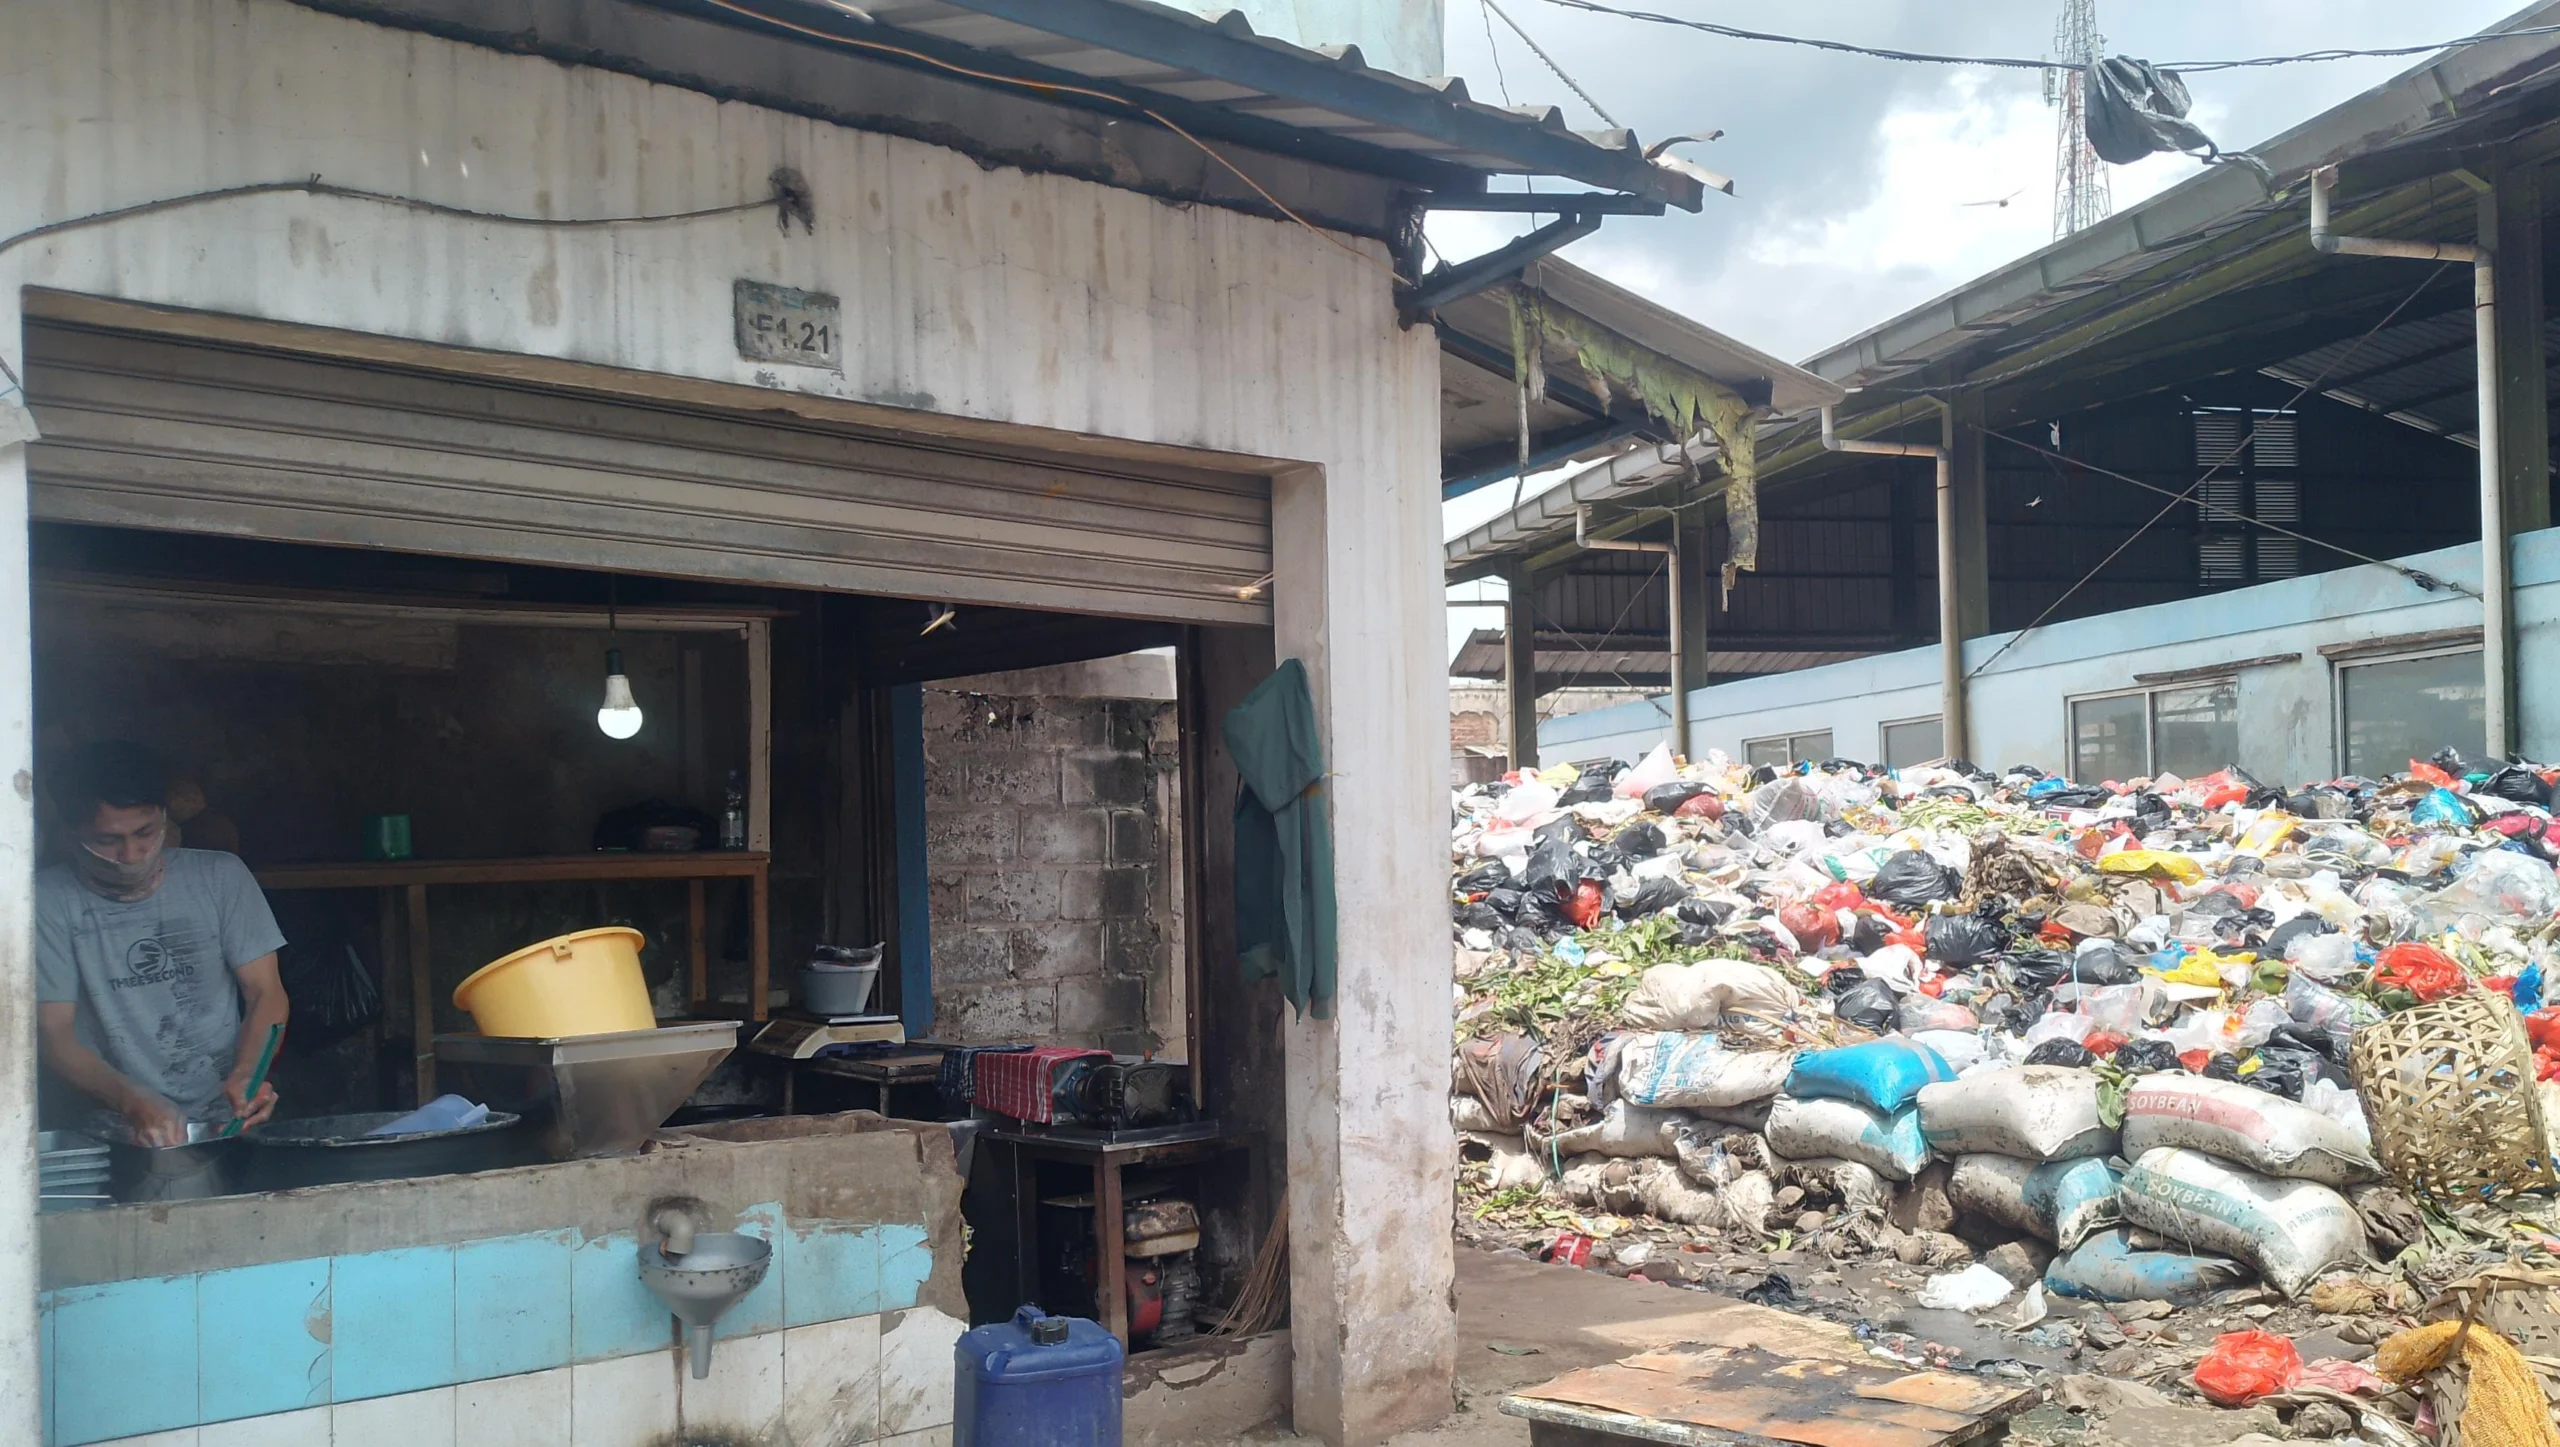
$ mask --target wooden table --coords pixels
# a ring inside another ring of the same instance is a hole
[[[381,893],[384,969],[396,958],[404,960],[409,978],[418,1100],[421,1105],[435,1096],[434,1018],[435,990],[429,958],[428,888],[567,882],[684,881],[689,885],[688,965],[691,1006],[696,1015],[713,1013],[708,997],[706,881],[739,878],[751,883],[752,935],[749,994],[742,1018],[756,1022],[766,1018],[769,983],[769,853],[728,851],[691,853],[601,852],[587,855],[487,860],[406,860],[284,865],[254,871],[260,887],[271,891],[373,889]],[[393,920],[405,912],[405,950]]]
[[[1224,1129],[1212,1121],[1188,1127],[1169,1127],[1147,1141],[1084,1141],[1033,1130],[989,1129],[981,1139],[1003,1144],[1013,1151],[1013,1185],[1018,1253],[1017,1282],[1022,1302],[1034,1301],[1038,1294],[1038,1216],[1037,1161],[1087,1165],[1093,1174],[1097,1316],[1126,1349],[1129,1337],[1126,1289],[1122,1170],[1131,1166],[1192,1163],[1251,1148],[1259,1141],[1257,1131]]]
[[[866,1087],[873,1091],[872,1109],[883,1116],[897,1116],[892,1109],[896,1092],[920,1089],[934,1093],[935,1108],[929,1115],[902,1117],[907,1119],[938,1120],[943,1118],[937,1087],[943,1052],[937,1049],[911,1049],[877,1054],[840,1057],[821,1056],[789,1063],[784,1078],[783,1114],[797,1114],[798,1081],[804,1074]]]

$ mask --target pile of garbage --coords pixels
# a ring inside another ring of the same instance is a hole
[[[2347,778],[2286,792],[2230,767],[2206,777],[2078,784],[2023,766],[1993,774],[1961,761],[1891,772],[1842,760],[1778,770],[1711,757],[1684,767],[1660,749],[1637,765],[1522,773],[1454,795],[1452,902],[1459,997],[1452,1116],[1462,1143],[1461,1233],[1497,1247],[1859,1319],[1891,1355],[2068,1370],[2086,1355],[2110,1374],[2205,1381],[2248,1344],[2214,1345],[2186,1317],[2260,1336],[2333,1334],[2351,1364],[2479,1273],[2560,1250],[2549,1191],[2432,1198],[2385,1171],[2355,1044],[2408,1011],[2476,995],[2522,1027],[2512,1079],[2486,1058],[2391,1068],[2450,1071],[2513,1103],[2560,1075],[2560,1008],[2545,1008],[2546,981],[2560,981],[2560,842],[2551,771],[2439,755],[2390,780]],[[1930,1339],[1931,1313],[1956,1313],[2002,1336],[1957,1349]],[[2382,1385],[2358,1365],[2338,1391]],[[2539,1156],[2516,1170],[2558,1185]]]

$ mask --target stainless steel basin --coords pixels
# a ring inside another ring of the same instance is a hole
[[[568,1159],[633,1151],[660,1127],[736,1046],[737,1022],[697,1022],[631,1032],[554,1038],[496,1037],[467,1034],[438,1035],[433,1042],[440,1070],[450,1067],[459,1077],[465,1093],[495,1109],[522,1115],[550,1159]]]

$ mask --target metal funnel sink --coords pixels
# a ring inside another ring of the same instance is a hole
[[[737,1233],[704,1233],[693,1236],[691,1251],[671,1256],[657,1244],[641,1243],[638,1268],[643,1283],[685,1327],[692,1378],[708,1377],[714,1324],[764,1279],[771,1262],[771,1245],[762,1239]]]

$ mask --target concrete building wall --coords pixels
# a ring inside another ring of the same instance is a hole
[[[1151,700],[926,690],[925,697],[927,828],[935,1008],[933,1039],[963,1043],[1063,1043],[1138,1053],[1181,1047],[1183,1011],[1175,903],[1178,740],[1174,705]]]
[[[588,218],[728,205],[761,195],[775,166],[797,167],[815,193],[815,235],[779,232],[765,210],[675,224],[570,230],[505,225],[339,198],[279,193],[162,210],[53,234],[0,256],[0,355],[21,371],[23,289],[36,287],[739,385],[788,408],[796,394],[890,405],[1066,435],[1200,448],[1276,462],[1274,637],[1314,675],[1342,894],[1340,995],[1331,1019],[1286,1027],[1296,1428],[1334,1441],[1368,1442],[1447,1413],[1455,1356],[1448,1213],[1454,1163],[1410,1146],[1443,1133],[1450,999],[1445,961],[1445,611],[1440,569],[1437,352],[1429,329],[1398,329],[1385,250],[1214,207],[1176,206],[1085,182],[986,167],[960,153],[611,74],[376,27],[276,0],[209,0],[177,10],[142,0],[26,0],[0,9],[0,54],[18,57],[0,130],[0,235],[225,187],[305,177],[492,212]],[[0,697],[0,828],[0,1121],[20,1144],[1,1154],[0,1245],[0,1439],[35,1438],[30,1119],[29,741],[23,534],[27,452],[0,442]],[[773,367],[736,355],[732,284],[743,277],[842,297],[845,370]]]
[[[2057,772],[2069,766],[2068,700],[2137,686],[2134,677],[2289,655],[2293,659],[2238,671],[2239,763],[2268,782],[2297,783],[2335,776],[2343,767],[2337,735],[2337,670],[2321,647],[2480,625],[2480,604],[2459,592],[2426,590],[2380,567],[2360,567],[2050,625],[2003,650],[2012,633],[1973,639],[1966,643],[1975,761],[1989,768],[2021,762]],[[1939,714],[1937,650],[1930,647],[1696,690],[1690,696],[1693,748],[1741,756],[1745,740],[1828,728],[1837,754],[1879,759],[1883,724]],[[2536,760],[2560,756],[2560,528],[2519,535],[2513,542],[2522,751]],[[1559,757],[1637,757],[1667,736],[1654,704],[1638,704],[1552,721],[1540,728],[1541,747]],[[2478,548],[2463,545],[2398,560],[2410,567],[2476,592],[2480,573]]]

